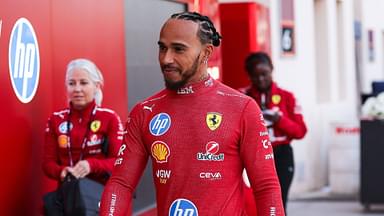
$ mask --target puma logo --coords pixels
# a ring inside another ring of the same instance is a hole
[[[153,109],[154,105],[150,106],[143,106],[144,111],[145,110],[150,110],[148,111],[152,112],[152,107]]]

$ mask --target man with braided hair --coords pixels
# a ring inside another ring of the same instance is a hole
[[[103,194],[101,205],[101,215],[117,216],[131,214],[131,201],[133,192],[146,166],[147,160],[151,157],[157,202],[157,215],[162,216],[211,216],[241,216],[245,214],[242,173],[243,169],[247,170],[258,209],[258,216],[284,216],[279,185],[274,166],[273,155],[263,117],[255,101],[249,97],[211,78],[207,72],[207,62],[215,46],[219,46],[221,37],[208,17],[196,13],[182,12],[171,16],[162,27],[158,43],[159,49],[158,57],[166,88],[135,106],[129,116],[126,126],[125,142],[119,151],[113,172]]]

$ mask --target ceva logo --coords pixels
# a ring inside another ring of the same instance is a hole
[[[37,90],[39,80],[40,66],[40,60],[38,44],[36,35],[32,26],[30,22],[25,18],[18,19],[13,27],[10,38],[9,51],[9,67],[10,75],[12,86],[17,97],[22,103],[29,103],[33,98]]]

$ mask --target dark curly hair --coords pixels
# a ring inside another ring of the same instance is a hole
[[[209,17],[202,15],[196,12],[182,12],[180,13],[176,13],[171,15],[171,19],[173,19],[190,20],[199,24],[199,28],[198,35],[202,44],[207,44],[209,43],[217,47],[218,46],[220,45],[220,40],[222,37],[217,31]]]
[[[264,52],[253,52],[255,53],[250,53],[245,60],[245,68],[248,73],[249,73],[253,70],[255,65],[260,63],[264,63],[269,65],[273,71],[273,66],[272,61],[268,54]]]

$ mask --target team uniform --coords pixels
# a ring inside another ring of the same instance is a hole
[[[125,142],[120,149],[113,174],[104,191],[101,208],[101,215],[125,215],[131,213],[131,202],[132,194],[145,168],[148,158],[152,158],[153,176],[156,190],[158,216],[173,215],[205,216],[214,215],[245,215],[242,176],[243,168],[247,169],[250,180],[254,190],[254,197],[258,204],[258,216],[284,215],[281,199],[279,183],[275,172],[272,149],[269,141],[262,114],[254,100],[212,79],[208,79],[180,89],[175,91],[165,89],[141,103],[136,105],[130,114],[126,127]]]
[[[275,124],[268,126],[269,137],[273,147],[275,164],[276,164],[276,170],[279,177],[283,198],[283,203],[286,203],[289,187],[292,181],[294,172],[294,163],[293,150],[290,144],[293,139],[300,139],[304,137],[307,131],[306,125],[305,125],[301,111],[301,107],[297,103],[293,94],[285,90],[278,87],[273,81],[270,91],[266,93],[259,92],[256,88],[250,86],[239,90],[252,98],[254,98],[262,110],[276,110],[280,112],[280,119]]]
[[[123,128],[120,119],[116,113],[109,109],[97,107],[95,102],[91,102],[84,110],[80,111],[70,108],[72,107],[53,113],[50,117],[47,124],[45,135],[45,139],[43,169],[47,176],[60,181],[60,172],[67,166],[75,165],[81,158],[87,160],[90,166],[91,173],[87,176],[102,183],[105,183],[111,172],[119,149],[121,146],[123,138]]]

